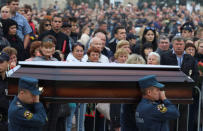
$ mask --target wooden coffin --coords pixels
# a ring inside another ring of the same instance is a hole
[[[90,63],[82,63],[52,62],[19,62],[20,65],[9,72],[9,76],[8,95],[12,96],[17,94],[18,83],[18,79],[23,76],[29,76],[34,77],[39,79],[39,86],[44,88],[41,98],[46,101],[57,102],[100,102],[123,103],[133,103],[138,101],[141,97],[139,86],[137,81],[144,76],[153,74],[157,76],[157,80],[166,85],[165,89],[167,97],[174,103],[186,104],[187,103],[192,103],[192,89],[194,86],[194,81],[183,73],[178,66],[158,66],[146,65],[124,64],[112,64]]]

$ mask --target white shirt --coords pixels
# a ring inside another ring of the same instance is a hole
[[[109,63],[109,59],[104,55],[102,53],[99,59],[99,62],[102,63]],[[83,57],[82,61],[83,61],[87,62],[88,58],[87,54]]]

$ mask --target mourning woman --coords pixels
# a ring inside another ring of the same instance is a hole
[[[55,44],[52,42],[48,41],[46,42],[42,42],[42,44],[41,44],[39,49],[41,56],[36,56],[34,59],[33,57],[33,61],[59,61],[57,59],[53,57],[53,55],[55,51]]]
[[[157,48],[157,36],[156,31],[154,27],[145,27],[145,28],[142,35],[139,47],[140,49],[140,53],[142,53],[144,45],[145,44],[147,43],[151,45],[152,46],[152,50],[155,51]]]
[[[75,43],[72,47],[72,52],[69,53],[66,59],[66,61],[71,62],[82,62],[82,59],[84,55],[84,45],[82,45],[82,44],[78,42],[79,43]]]
[[[90,47],[87,52],[88,58],[87,62],[93,62],[100,63],[99,60],[101,53],[99,49],[95,47]]]
[[[17,57],[18,61],[24,61],[26,58],[26,53],[24,47],[23,42],[19,37],[17,34],[17,31],[18,25],[15,21],[11,19],[7,19],[5,22],[4,24],[3,22],[3,30],[4,36],[9,42],[11,47],[12,47],[16,49],[18,53],[17,52]]]

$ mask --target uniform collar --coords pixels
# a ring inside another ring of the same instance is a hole
[[[155,104],[160,103],[160,101],[153,101],[149,99],[145,98],[142,98],[141,102],[142,100],[142,102]]]

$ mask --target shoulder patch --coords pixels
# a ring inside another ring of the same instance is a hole
[[[167,106],[166,108],[163,104],[159,104],[158,106],[157,104],[157,108],[161,113],[165,113],[167,110]]]
[[[24,113],[24,117],[29,120],[33,117],[33,115],[30,111],[26,110]]]

